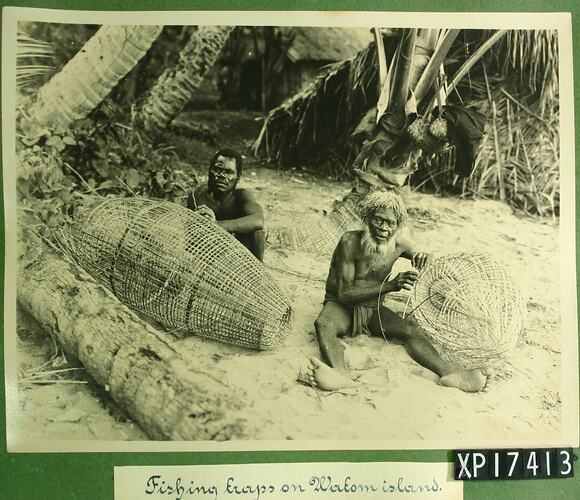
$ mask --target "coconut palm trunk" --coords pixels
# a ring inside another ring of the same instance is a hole
[[[366,136],[361,152],[355,160],[355,169],[358,179],[352,192],[343,200],[343,204],[356,204],[358,199],[374,188],[391,187],[401,185],[409,174],[409,159],[415,151],[404,136],[405,118],[405,106],[410,96],[410,89],[419,79],[433,52],[437,38],[431,30],[403,29],[401,33],[399,45],[390,69],[391,74],[387,77],[392,83],[389,88],[388,105],[384,113],[379,106],[368,111],[356,130]],[[379,101],[385,101],[385,96],[380,94]]]
[[[115,86],[135,65],[145,54],[161,32],[161,26],[115,26],[102,27],[64,67],[40,89],[35,100],[25,111],[20,124],[25,134],[34,135],[36,131],[47,127],[58,128],[65,128],[75,121],[86,117],[110,92]]]
[[[380,107],[370,109],[356,130],[372,129],[355,163],[358,180],[354,195],[364,195],[372,188],[390,188],[402,185],[412,171],[414,160],[419,152],[403,133],[406,123],[406,115],[409,111],[405,109],[406,104],[417,97],[422,97],[435,78],[434,69],[438,69],[459,30],[452,30],[444,36],[437,30],[426,30],[406,29],[401,31],[401,36],[396,58],[393,62],[389,78],[391,82],[388,106],[380,118],[377,113],[382,114]],[[382,124],[376,127],[372,124],[378,122],[381,117]],[[380,95],[379,101],[384,100],[386,96]],[[421,95],[416,95],[417,90]]]
[[[373,189],[391,188],[400,186],[408,176],[417,150],[404,133],[406,122],[406,105],[410,96],[410,89],[419,82],[423,73],[429,62],[435,55],[435,50],[439,35],[431,30],[401,29],[399,43],[387,74],[379,79],[380,94],[377,106],[372,108],[363,118],[354,132],[366,138],[361,151],[355,160],[355,171],[357,179],[352,190],[341,200],[336,202],[328,218],[318,224],[302,228],[302,234],[308,233],[311,239],[317,242],[315,247],[306,249],[318,252],[332,252],[343,231],[359,227],[358,207],[361,198]],[[268,234],[269,240],[282,242],[298,240],[294,236],[294,228],[283,228]],[[377,39],[378,61],[385,60],[382,45]],[[300,242],[295,246],[305,249],[304,243]],[[388,103],[385,108],[381,103]]]
[[[234,27],[230,26],[200,26],[192,35],[190,39],[180,54],[178,62],[175,66],[165,70],[143,100],[139,110],[139,116],[146,132],[150,135],[155,135],[158,131],[162,130],[179,114],[215,63]]]

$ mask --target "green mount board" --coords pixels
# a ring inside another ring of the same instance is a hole
[[[113,498],[113,467],[125,465],[171,465],[316,462],[378,461],[389,462],[404,461],[433,462],[452,461],[452,450],[410,451],[320,451],[196,453],[70,453],[7,454],[6,449],[4,380],[0,385],[0,485],[1,497],[14,500],[27,499],[60,499],[105,500]],[[449,0],[438,2],[431,0],[392,0],[388,1],[370,0],[319,0],[315,1],[295,0],[260,1],[210,0],[92,0],[1,1],[1,6],[29,7],[80,10],[311,10],[413,11],[470,12],[476,11],[499,12],[572,12],[573,47],[574,55],[580,54],[580,3],[574,0]],[[555,480],[475,482],[465,484],[465,499],[480,500],[492,498],[528,499],[580,499],[580,475],[578,471],[573,479]],[[580,94],[575,94],[576,130],[580,130]],[[4,258],[4,228],[2,224],[0,252]],[[580,67],[574,66],[574,82],[580,81]],[[576,139],[576,161],[580,161],[580,140]],[[4,352],[0,350],[2,370],[4,374]],[[576,259],[579,258],[577,237]],[[577,187],[580,176],[576,173]],[[576,206],[577,219],[580,205]]]

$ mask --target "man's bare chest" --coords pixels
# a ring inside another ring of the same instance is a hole
[[[394,263],[400,255],[394,253],[391,255],[385,256],[381,255],[373,256],[365,256],[355,261],[355,279],[364,279],[364,280],[380,282],[390,273]]]
[[[198,206],[205,205],[209,207],[215,213],[217,220],[224,220],[238,218],[239,216],[239,209],[238,209],[235,196],[232,197],[225,200],[216,200],[207,192],[196,193]]]

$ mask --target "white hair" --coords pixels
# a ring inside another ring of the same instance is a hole
[[[363,222],[368,223],[369,219],[375,214],[377,210],[384,209],[391,209],[397,221],[398,226],[402,227],[406,224],[407,216],[407,211],[400,195],[394,191],[384,191],[378,190],[368,194],[362,202],[360,212]]]

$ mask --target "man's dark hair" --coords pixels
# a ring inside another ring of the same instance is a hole
[[[210,162],[210,168],[213,166],[217,158],[220,156],[227,158],[231,158],[235,159],[237,175],[238,177],[242,177],[243,165],[242,157],[239,153],[232,149],[224,148],[215,153],[213,157]]]

